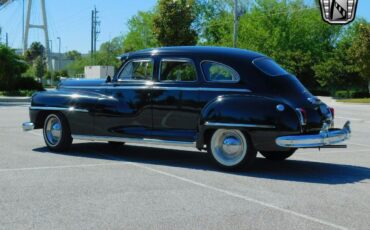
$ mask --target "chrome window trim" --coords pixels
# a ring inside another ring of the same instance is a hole
[[[239,72],[235,70],[235,69],[228,65],[226,65],[226,64],[211,60],[202,60],[200,63],[201,70],[204,78],[205,82],[210,83],[226,83],[231,84],[240,83],[241,79]],[[204,72],[203,65],[205,62],[209,62],[217,64],[224,66],[229,69],[230,69],[236,73],[239,79],[238,80],[228,81],[221,80],[219,81],[211,81],[207,80],[207,77],[205,73]]]
[[[121,68],[117,74],[117,83],[124,82],[139,82],[148,81],[152,81],[154,80],[154,76],[155,62],[153,58],[139,58],[137,59],[133,59],[126,61],[126,62]],[[151,62],[153,65],[152,74],[151,79],[139,80],[120,80],[120,78],[119,78],[122,72],[126,67],[129,63],[133,63],[134,62]]]
[[[169,58],[164,57],[159,60],[158,78],[158,82],[167,83],[193,83],[198,82],[198,78],[199,79],[197,70],[195,62],[191,59],[189,58],[173,57]],[[191,63],[194,68],[196,75],[196,79],[193,81],[161,81],[161,74],[162,62],[166,62],[164,61],[172,62],[170,61],[176,62]]]
[[[117,142],[121,142],[137,144],[147,144],[162,145],[166,146],[170,145],[171,146],[192,147],[196,147],[196,143],[194,142],[175,141],[169,140],[152,139],[148,138],[134,138],[116,137],[104,136],[84,135],[72,135],[72,138],[75,139],[91,141],[99,141],[110,142],[108,141]]]
[[[224,91],[231,92],[244,92],[246,93],[251,92],[250,90],[246,89],[239,89],[221,88],[215,88],[191,87],[164,87],[158,86],[160,87],[154,86],[153,89],[164,90],[175,90],[192,91],[201,91],[220,92]]]
[[[218,91],[239,92],[243,92],[247,93],[252,92],[252,91],[248,89],[234,88],[222,88],[216,87],[218,88],[206,87],[182,87],[162,86],[153,86],[147,85],[149,86],[111,86],[111,87],[103,86],[96,86],[98,87],[90,86],[66,86],[63,88],[76,89],[112,89],[112,87],[115,89],[143,89],[172,90],[195,91],[209,91],[213,92]]]
[[[272,129],[277,128],[273,125],[266,125],[248,124],[232,123],[228,123],[210,122],[206,122],[205,124],[206,126],[221,127],[232,127],[249,128],[257,128]]]
[[[56,111],[60,111],[77,112],[81,112],[88,113],[89,111],[85,109],[77,109],[73,107],[64,108],[60,107],[44,107],[36,106],[32,106],[31,105],[30,110],[41,110]]]

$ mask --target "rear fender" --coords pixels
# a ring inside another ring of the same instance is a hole
[[[201,117],[199,123],[199,127],[200,133],[197,145],[198,148],[202,148],[209,141],[210,135],[213,131],[220,128],[233,129],[239,129],[247,133],[252,140],[253,144],[257,149],[261,149],[260,146],[268,144],[275,148],[276,146],[274,139],[276,135],[291,133],[300,133],[300,126],[297,115],[294,109],[287,104],[277,99],[253,95],[227,95],[217,97],[206,105],[201,112]]]

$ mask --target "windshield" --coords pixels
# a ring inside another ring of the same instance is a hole
[[[270,76],[276,76],[285,75],[289,73],[281,67],[281,66],[271,59],[267,58],[260,58],[253,61],[253,62],[256,67],[264,73]]]

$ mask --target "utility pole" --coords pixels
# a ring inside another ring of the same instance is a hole
[[[22,0],[22,41],[24,45],[25,42],[25,0]],[[26,51],[23,46],[23,55]]]
[[[61,39],[62,38],[58,37],[57,38],[59,42],[59,46],[58,59],[58,71],[62,70],[61,69]]]
[[[91,25],[91,59],[93,58],[94,48],[94,27],[95,11],[93,10],[92,9]]]
[[[6,33],[6,46],[9,47],[8,40],[8,33]]]
[[[52,40],[47,41],[50,42],[50,46],[49,55],[50,59],[52,60],[52,58],[53,54],[52,56],[53,49]],[[52,86],[54,81],[53,74],[55,73],[51,73],[50,80],[51,80],[51,84]],[[54,70],[55,66],[51,65],[52,66],[52,70],[51,68],[50,71]]]
[[[100,23],[98,16],[98,12],[96,8],[96,6],[93,11],[92,9],[91,27],[91,57],[93,58],[96,51],[98,34],[100,33],[99,29]]]
[[[237,44],[238,28],[238,16],[239,18],[238,11],[238,0],[234,0],[234,27],[233,44],[234,48],[237,48]]]

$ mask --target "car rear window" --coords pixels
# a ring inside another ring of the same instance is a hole
[[[254,65],[260,70],[266,74],[272,76],[276,76],[285,75],[289,73],[281,67],[281,66],[271,59],[265,58],[260,58],[253,61]]]
[[[202,68],[205,75],[207,81],[212,82],[237,82],[241,79],[238,73],[230,67],[226,65],[220,63],[209,61],[204,61],[202,64]]]

